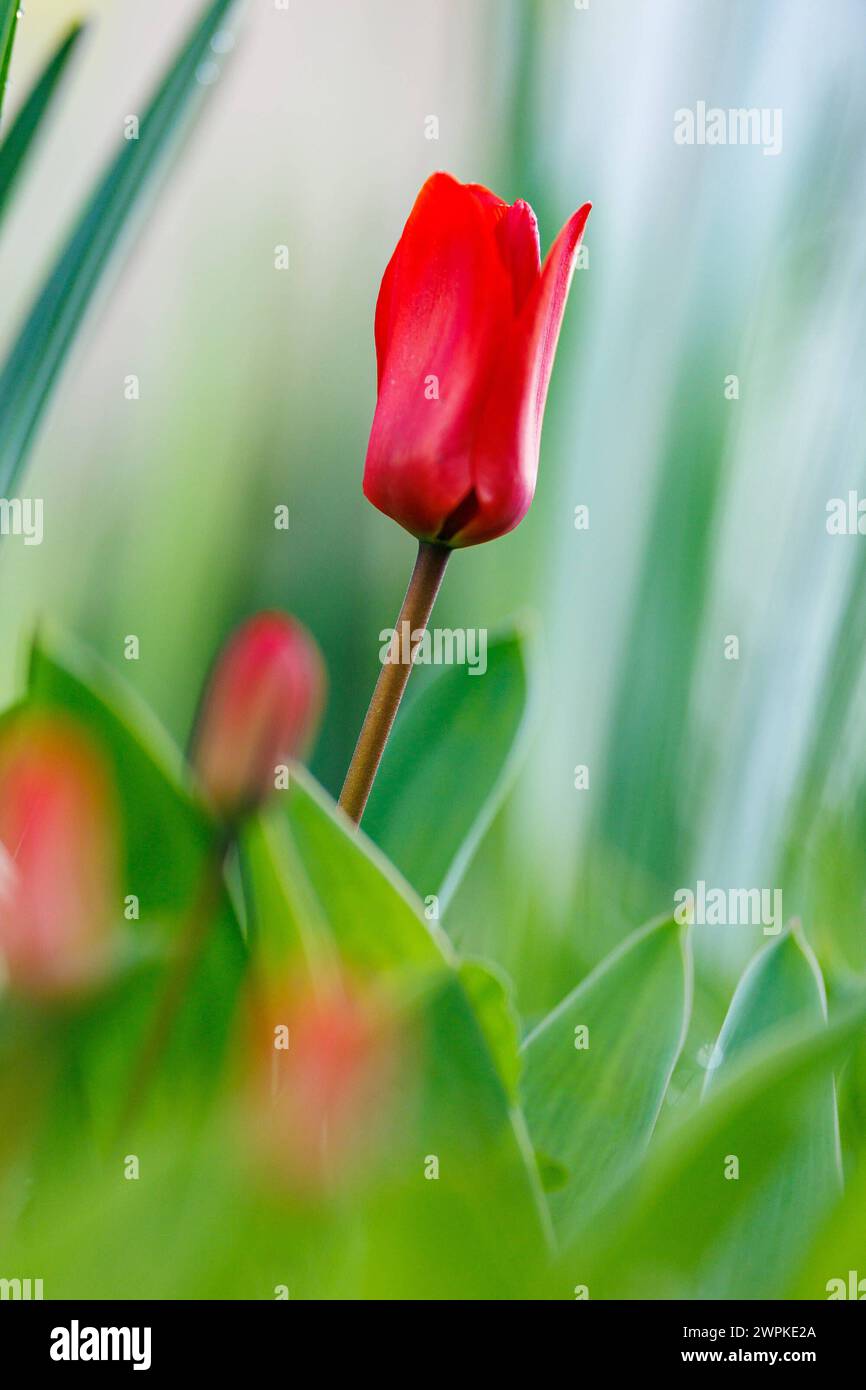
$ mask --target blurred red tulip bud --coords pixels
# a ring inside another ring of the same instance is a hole
[[[300,994],[289,991],[281,998],[271,995],[263,1008],[261,998],[253,1018],[251,1060],[247,1098],[252,1108],[252,1131],[259,1155],[280,1183],[308,1192],[323,1191],[345,1177],[369,1155],[381,1133],[395,1093],[397,1034],[392,1016],[385,1006],[356,984],[343,982],[318,995],[309,988]]]
[[[259,804],[274,790],[277,767],[305,752],[318,725],[324,700],[325,674],[319,651],[309,633],[297,622],[281,614],[267,612],[251,618],[233,633],[218,657],[202,699],[194,737],[193,762],[199,778],[212,803],[220,813],[230,818]]]
[[[0,967],[14,993],[45,998],[76,994],[99,982],[108,967],[112,928],[119,915],[117,813],[114,796],[100,752],[77,726],[55,716],[41,715],[19,719],[0,735]]]
[[[383,278],[376,310],[375,330],[378,370],[378,396],[365,465],[364,490],[368,500],[420,539],[461,547],[492,540],[515,527],[530,507],[535,487],[542,420],[551,370],[576,256],[591,205],[586,203],[565,223],[541,268],[537,222],[531,207],[521,200],[510,207],[483,186],[462,184],[446,173],[436,173],[423,186]]]

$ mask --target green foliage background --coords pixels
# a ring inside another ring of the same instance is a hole
[[[45,498],[44,545],[0,544],[0,646],[5,697],[72,709],[106,744],[123,792],[129,888],[143,899],[141,933],[124,976],[92,1012],[58,1025],[3,1006],[5,1132],[0,1161],[0,1275],[44,1277],[48,1296],[268,1297],[282,1284],[296,1297],[602,1297],[825,1297],[827,1281],[864,1267],[862,1200],[865,1137],[864,540],[826,534],[826,501],[864,487],[863,177],[866,23],[856,0],[821,9],[804,0],[573,4],[557,0],[252,4],[241,24],[218,2],[183,47],[198,5],[97,4],[83,39],[61,0],[29,9],[16,35],[0,159],[3,372],[0,376],[0,463],[5,494]],[[436,166],[534,204],[546,245],[575,205],[592,198],[588,267],[576,274],[551,392],[536,503],[514,535],[452,560],[435,621],[495,631],[487,676],[416,673],[360,841],[346,832],[331,808],[376,674],[380,630],[393,621],[412,558],[412,541],[363,501],[359,481],[373,401],[372,309],[382,269],[421,181]],[[375,1177],[328,1203],[288,1202],[254,1183],[235,1151],[229,1100],[235,1008],[251,949],[312,962],[332,952],[396,999],[418,1040],[418,1087]],[[290,608],[317,634],[330,669],[330,705],[310,773],[245,835],[243,888],[232,880],[140,1134],[143,1180],[126,1183],[113,1129],[129,1070],[213,826],[191,796],[180,755],[212,651],[240,617],[265,605]],[[750,928],[679,928],[669,920],[676,888],[701,880],[720,887],[780,886],[791,929],[768,945]],[[696,104],[782,109],[784,149],[676,146],[673,112]],[[16,1080],[52,1058],[46,1117],[28,1127]],[[141,141],[121,141],[127,114],[142,115]],[[435,893],[444,913],[432,930],[421,901]],[[426,1154],[441,1155],[440,1182],[423,1180]],[[167,73],[149,123],[143,94]],[[275,246],[289,246],[290,271],[274,270]],[[273,529],[278,504],[290,506],[290,531]],[[137,663],[122,658],[128,633],[142,643]],[[589,791],[574,789],[575,765],[590,768]],[[140,377],[140,400],[123,399],[128,374]],[[577,505],[589,506],[590,530],[574,530]]]

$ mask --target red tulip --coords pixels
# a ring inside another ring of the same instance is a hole
[[[114,798],[100,754],[76,725],[44,714],[16,722],[0,737],[0,957],[11,989],[23,995],[46,997],[74,994],[98,982],[108,965],[112,928],[120,913],[117,886],[117,819]]]
[[[274,789],[276,767],[304,752],[318,724],[323,704],[325,680],[323,663],[312,637],[297,621],[278,613],[261,613],[238,627],[220,653],[204,694],[194,738],[193,761],[202,784],[215,807],[223,814],[231,817],[258,804]]]
[[[566,222],[541,268],[537,222],[531,207],[521,200],[510,207],[483,186],[461,184],[445,173],[436,173],[424,184],[383,278],[376,310],[375,332],[378,368],[378,397],[365,465],[364,490],[368,500],[420,539],[460,547],[494,539],[515,527],[527,512],[534,494],[542,420],[553,360],[578,246],[590,211],[587,203]]]

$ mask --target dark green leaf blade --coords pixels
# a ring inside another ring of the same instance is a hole
[[[0,0],[0,120],[2,115],[12,53],[20,12],[21,0]]]
[[[197,77],[200,66],[210,52],[210,42],[236,0],[212,0],[182,47],[141,119],[139,140],[126,141],[92,195],[29,314],[0,376],[0,493],[8,493],[18,476],[56,379],[115,247],[197,94],[204,90]]]
[[[25,100],[0,148],[0,217],[3,212],[14,184],[24,165],[26,158],[74,50],[84,31],[81,23],[74,23],[53,53]]]
[[[399,714],[363,819],[364,831],[379,845],[423,899],[435,895],[444,909],[507,788],[507,778],[526,723],[529,683],[523,634],[512,629],[489,642],[485,674],[471,675],[465,666],[446,668]]]

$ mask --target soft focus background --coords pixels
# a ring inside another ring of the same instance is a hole
[[[270,604],[292,609],[319,637],[331,675],[330,704],[313,771],[336,793],[377,671],[378,633],[394,619],[413,557],[413,541],[363,500],[360,477],[374,398],[373,310],[380,277],[421,181],[437,167],[535,205],[545,249],[568,213],[590,198],[589,265],[576,273],[549,404],[536,504],[514,535],[453,559],[435,616],[439,624],[493,628],[520,610],[535,616],[539,712],[523,769],[456,898],[447,926],[461,946],[490,954],[510,970],[524,1018],[538,1017],[636,924],[666,910],[678,886],[782,887],[786,917],[799,914],[832,981],[864,966],[864,539],[826,534],[826,502],[865,485],[864,174],[866,15],[860,1],[636,0],[436,0],[250,0],[209,105],[133,247],[80,339],[39,439],[23,491],[45,499],[45,544],[6,540],[0,552],[2,687],[11,696],[34,620],[58,620],[95,647],[151,702],[178,741],[185,742],[201,681],[220,638],[244,614]],[[90,0],[91,32],[6,228],[0,255],[2,334],[8,341],[80,200],[197,8],[195,0]],[[783,110],[783,151],[767,158],[760,147],[681,147],[673,141],[674,111],[698,103]],[[747,928],[697,930],[698,1004],[686,1068],[715,1030],[737,973],[761,937]],[[12,108],[78,4],[30,0],[17,45]],[[125,635],[141,638],[137,665],[123,660]],[[290,507],[290,532],[274,530],[273,508]],[[575,765],[589,766],[590,790],[574,790]],[[589,506],[590,530],[574,530],[576,505]],[[127,375],[140,377],[140,400],[124,399]],[[278,245],[289,247],[290,269],[274,269]],[[739,660],[724,659],[727,636],[739,637]],[[739,377],[739,400],[725,399],[728,375]],[[430,838],[444,808],[428,805]]]

